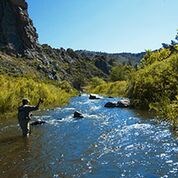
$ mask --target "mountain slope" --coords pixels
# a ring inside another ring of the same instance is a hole
[[[134,65],[138,63],[141,59],[145,53],[135,54],[126,53],[116,54],[111,54],[95,52],[83,51],[75,51],[71,49],[66,50],[62,48],[58,49],[53,48],[46,44],[42,45],[38,44],[38,35],[31,19],[28,14],[28,5],[25,0],[1,0],[0,3],[0,74],[6,74],[15,76],[17,75],[24,76],[35,77],[39,78],[43,80],[47,79],[54,80],[66,80],[70,82],[75,88],[79,89],[93,77],[97,76],[105,79],[109,76],[112,66],[116,65],[120,63],[128,63]]]

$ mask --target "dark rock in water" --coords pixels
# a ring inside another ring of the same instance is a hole
[[[124,108],[126,108],[130,106],[130,101],[128,100],[121,100],[117,102],[117,107]]]
[[[80,113],[77,111],[75,111],[74,114],[74,116],[72,117],[77,118],[84,118],[84,116]]]
[[[122,103],[123,102],[118,101],[117,103],[117,107],[122,108],[128,107],[129,106]]]
[[[101,99],[99,98],[94,95],[91,95],[90,93],[89,99]]]
[[[39,120],[35,121],[33,121],[33,122],[29,124],[33,126],[36,125],[41,125],[47,123],[44,121]]]
[[[110,102],[106,103],[104,107],[113,108],[115,107],[124,108],[130,107],[130,101],[128,100],[121,100],[116,103],[114,102]]]
[[[104,107],[110,108],[114,108],[117,107],[117,103],[111,102],[109,102],[105,104]]]

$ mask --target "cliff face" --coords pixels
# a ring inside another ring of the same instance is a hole
[[[122,62],[128,63],[128,61],[133,59],[133,65],[135,60],[133,55],[129,55],[130,57],[128,59],[128,55],[112,54],[94,52],[84,51],[74,51],[71,49],[55,49],[46,44],[42,45],[38,44],[38,36],[35,28],[28,14],[28,6],[25,0],[0,0],[0,74],[6,74],[18,76],[35,76],[41,79],[60,80],[66,80],[73,84],[74,88],[80,89],[82,85],[88,82],[91,78],[96,76],[107,79],[111,70],[112,66]],[[30,58],[32,60],[26,60],[26,58]]]
[[[29,17],[27,10],[28,6],[25,0],[0,0],[0,48],[11,54],[19,54],[33,57],[35,51],[38,46],[38,35],[37,35],[35,27],[33,25],[32,21]]]

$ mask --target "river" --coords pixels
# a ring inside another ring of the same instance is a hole
[[[113,108],[111,109],[103,107],[106,102],[111,101],[117,101],[119,98],[108,98],[104,97],[98,100],[89,100],[87,94],[81,96],[72,98],[69,104],[65,107],[39,113],[32,117],[34,120],[39,118],[46,121],[46,124],[32,127],[32,135],[28,138],[23,138],[16,119],[7,120],[0,123],[0,177],[5,178],[32,178],[70,178],[74,177],[79,178],[118,178],[122,177],[131,178],[174,178],[178,177],[178,140],[175,134],[171,133],[168,124],[164,122],[160,123],[156,122],[153,117],[146,112],[140,112],[136,110],[130,109]],[[83,114],[85,118],[77,120],[73,118],[73,113],[77,110]]]

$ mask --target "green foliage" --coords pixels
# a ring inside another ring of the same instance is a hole
[[[108,82],[106,82],[99,78],[93,78],[89,86],[86,87],[86,91],[90,93],[94,93],[99,94],[110,96],[124,96],[125,94],[125,93],[127,86],[127,82],[125,81]]]
[[[0,113],[11,112],[16,111],[19,104],[20,106],[21,102],[21,99],[25,97],[29,98],[32,104],[36,104],[39,98],[43,98],[44,100],[43,107],[49,107],[60,106],[66,104],[70,98],[72,96],[76,93],[75,92],[67,82],[64,82],[60,84],[55,85],[50,83],[45,83],[41,81],[40,80],[36,81],[33,79],[31,79],[23,77],[10,77],[8,76],[0,75],[0,82],[1,80],[0,87]]]
[[[151,50],[147,50],[145,55],[143,59],[141,61],[140,68],[144,68],[144,67],[152,64],[157,61],[161,61],[167,58],[167,56],[168,58],[171,52],[169,48],[167,49],[163,49],[153,52]]]
[[[178,125],[178,97],[177,95],[177,100],[172,101],[168,98],[164,97],[160,102],[150,103],[149,105],[150,109],[156,111],[157,113],[160,117],[160,118],[164,118],[166,120],[170,121],[174,127],[175,126]]]
[[[111,81],[115,82],[116,81],[121,81],[129,79],[132,71],[133,71],[133,67],[132,67],[129,65],[120,65],[113,67],[111,71],[110,77]]]
[[[90,86],[93,88],[97,87],[97,86],[105,84],[106,82],[102,79],[98,77],[93,77],[90,82]]]
[[[178,30],[177,28],[177,33],[175,38],[178,42]]]
[[[133,73],[130,81],[127,93],[129,98],[131,98],[134,105],[139,107],[146,108],[150,108],[155,110],[159,115],[163,117],[171,120],[175,123],[174,121],[178,118],[177,112],[178,100],[177,96],[178,94],[178,55],[175,53],[170,55],[170,49],[162,49],[154,52],[149,51],[148,50],[146,54],[139,67],[137,71]]]

